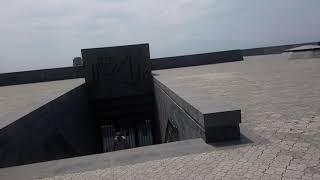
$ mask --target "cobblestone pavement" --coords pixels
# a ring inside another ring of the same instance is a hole
[[[276,56],[252,57],[243,62],[219,64],[172,70],[159,71],[160,76],[172,76],[165,84],[177,91],[188,88],[194,91],[209,93],[213,96],[224,96],[241,106],[243,124],[249,127],[258,135],[268,139],[268,143],[244,146],[204,153],[146,162],[132,165],[110,168],[52,177],[47,179],[273,179],[320,179],[320,59],[306,60],[288,60],[280,55]]]

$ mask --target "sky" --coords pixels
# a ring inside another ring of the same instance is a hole
[[[151,58],[164,57],[236,49],[240,49],[296,43],[320,41],[320,21],[319,0],[188,0],[46,0],[1,0],[0,13],[0,73],[38,69],[72,66],[73,57],[81,56],[80,50],[84,48],[104,47],[143,43],[149,43]]]

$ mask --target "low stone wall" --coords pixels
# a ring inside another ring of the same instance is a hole
[[[4,167],[13,166],[59,159],[85,155],[97,153],[102,151],[100,140],[98,127],[89,117],[87,99],[85,96],[85,86],[81,85],[67,93],[25,116],[17,120],[13,123],[1,129],[0,130],[0,167]]]
[[[84,78],[84,66],[77,66],[75,67],[67,67],[61,68],[47,69],[27,71],[8,73],[0,73],[0,86],[22,84],[40,82],[59,80],[79,78]],[[152,64],[152,70],[156,70],[163,69],[184,67],[200,65],[219,63],[237,61],[244,60],[240,50],[229,51],[217,52],[201,54],[172,57],[152,59],[150,60]]]
[[[152,64],[152,70],[155,70],[166,69],[184,67],[202,65],[220,63],[230,62],[237,61],[242,61],[243,59],[242,53],[241,50],[232,50],[230,51],[225,51],[209,53],[199,54],[181,56],[171,57],[152,59],[151,58]]]
[[[243,56],[252,56],[261,55],[276,54],[280,54],[284,52],[282,51],[289,49],[294,48],[305,45],[318,45],[320,42],[311,42],[309,43],[304,43],[294,44],[284,45],[276,46],[264,47],[256,48],[244,49],[242,50]]]
[[[61,68],[47,69],[37,70],[27,71],[8,73],[4,73],[0,74],[0,86],[22,84],[40,82],[69,79],[82,78],[83,76],[83,67],[79,66],[77,67],[67,67]]]
[[[289,52],[289,56],[290,54],[289,59],[305,59],[320,58],[320,49],[315,50],[299,51]]]
[[[152,66],[152,70],[156,70],[174,68],[193,66],[210,64],[231,62],[236,61],[242,61],[244,56],[264,55],[271,54],[281,54],[284,50],[304,45],[319,45],[319,42],[312,42],[310,43],[293,44],[287,45],[275,46],[237,50],[207,53],[181,56],[159,58],[151,59]],[[84,78],[84,70],[83,66],[78,66],[76,67],[69,67],[49,69],[36,70],[19,72],[7,73],[0,73],[0,86],[20,84],[40,82],[69,79],[78,78]]]

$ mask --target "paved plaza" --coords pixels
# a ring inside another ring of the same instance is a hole
[[[165,70],[153,71],[165,85],[177,92],[183,97],[183,94],[190,95],[190,91],[195,96],[206,93],[212,96],[223,97],[241,108],[242,114],[242,126],[251,129],[255,135],[267,140],[263,142],[231,147],[226,149],[220,149],[209,152],[156,160],[130,165],[109,168],[51,177],[46,179],[320,179],[320,59],[288,60],[287,55],[266,55],[260,56],[245,57],[245,61]]]

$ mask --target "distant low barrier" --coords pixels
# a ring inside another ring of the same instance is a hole
[[[83,76],[83,67],[79,66],[80,67],[67,67],[61,68],[47,69],[37,70],[27,71],[8,73],[4,73],[0,74],[0,86],[22,84],[40,82],[69,79],[80,78],[84,77]]]
[[[155,70],[174,68],[193,66],[210,64],[221,63],[237,61],[239,61],[243,60],[242,51],[240,50],[233,50],[229,51],[225,51],[209,53],[199,54],[180,56],[162,58],[152,59],[152,69]]]
[[[320,42],[313,42],[309,43],[303,43],[295,44],[285,45],[275,46],[265,47],[257,48],[243,49],[242,52],[243,56],[250,56],[261,55],[276,54],[280,54],[284,52],[282,51],[289,49],[294,48],[305,45],[319,45],[320,43]]]
[[[199,54],[170,57],[168,57],[151,59],[152,63],[152,70],[157,70],[175,68],[193,66],[203,65],[210,64],[223,63],[237,61],[242,61],[244,56],[264,55],[271,54],[280,54],[285,50],[293,48],[304,45],[320,45],[320,42],[312,42],[310,43],[305,43],[275,46],[256,48],[247,49],[216,52]],[[76,67],[65,67],[61,68],[47,69],[27,71],[8,73],[0,73],[0,86],[12,85],[29,83],[42,82],[67,79],[82,78],[84,77],[84,73],[83,66]]]

